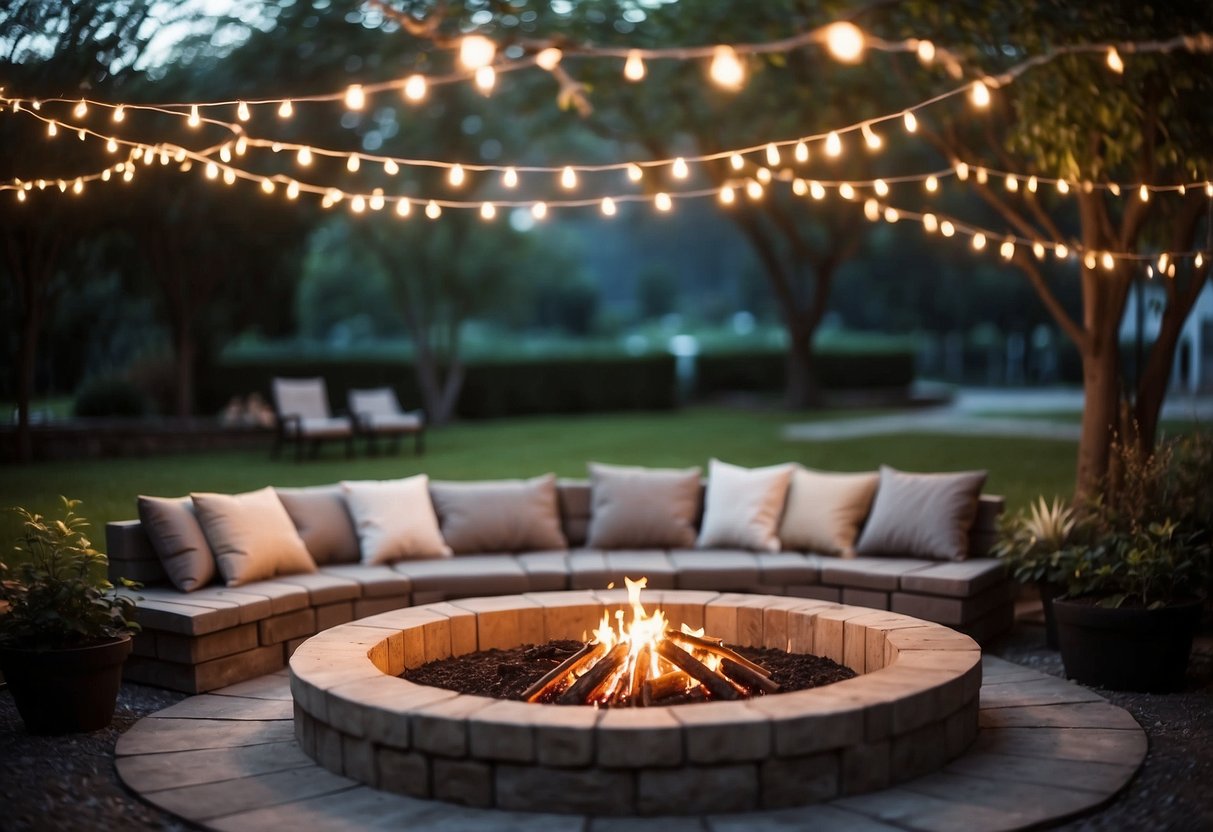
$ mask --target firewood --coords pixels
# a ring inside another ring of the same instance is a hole
[[[722,658],[720,665],[720,669],[723,674],[733,681],[749,688],[760,690],[768,694],[780,691],[780,685],[772,679],[755,672],[749,668],[736,662],[729,658]]]
[[[659,706],[666,706],[684,704],[704,701],[708,698],[708,694],[706,690],[703,686],[696,686],[690,690],[653,701],[652,705]]]
[[[642,687],[647,679],[650,667],[651,648],[647,645],[642,647],[636,658],[632,673],[629,695],[630,703],[635,706],[642,703]]]
[[[629,649],[627,643],[618,643],[610,651],[572,684],[556,699],[556,704],[583,704],[589,701],[591,694],[605,683],[625,660]]]
[[[566,677],[590,662],[604,651],[604,645],[597,643],[587,644],[579,651],[554,668],[533,684],[523,693],[522,700],[529,702],[537,702],[564,681]]]
[[[702,649],[723,659],[728,659],[738,664],[746,667],[753,672],[768,678],[772,675],[769,670],[747,659],[717,640],[698,637],[672,630],[666,630],[667,638]]]
[[[736,700],[741,698],[743,692],[725,677],[717,675],[667,637],[658,644],[657,651],[661,656],[684,671],[707,689],[713,699],[726,700]]]
[[[680,670],[675,670],[657,677],[648,678],[642,685],[642,701],[645,706],[663,700],[668,697],[685,693],[690,680],[687,674]]]

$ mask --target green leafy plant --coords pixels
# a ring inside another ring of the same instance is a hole
[[[1168,519],[1124,532],[1117,532],[1082,550],[1067,581],[1067,595],[1097,597],[1099,606],[1117,608],[1132,600],[1147,608],[1154,609],[1188,597],[1198,597],[1209,572],[1210,551],[1197,532],[1185,531],[1173,520]]]
[[[139,625],[130,619],[135,605],[131,598],[114,593],[115,586],[106,578],[107,557],[92,546],[84,532],[89,522],[75,512],[80,502],[63,497],[61,519],[50,519],[21,508],[13,509],[21,518],[23,531],[13,552],[15,558],[13,567],[0,561],[0,607],[7,608],[0,612],[0,646],[34,650],[58,649],[87,646],[109,640],[137,630]],[[133,588],[138,585],[122,579],[122,586]]]
[[[998,540],[991,552],[1005,562],[1013,577],[1021,583],[1061,583],[1069,573],[1078,554],[1069,545],[1079,524],[1079,516],[1071,507],[1063,505],[1058,497],[1050,504],[1041,496],[1026,513],[1022,511],[1000,518]]]

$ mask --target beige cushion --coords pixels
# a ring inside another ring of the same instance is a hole
[[[441,521],[441,531],[446,544],[457,554],[567,549],[567,542],[561,530],[554,473],[531,479],[475,482],[430,482],[429,492]]]
[[[358,537],[347,507],[343,491],[339,485],[296,488],[276,488],[276,493],[293,522],[309,553],[318,565],[333,564],[357,564],[360,558]]]
[[[591,548],[618,549],[686,548],[694,544],[695,534],[694,522],[699,508],[701,468],[675,469],[658,469],[590,463],[588,467],[591,485],[591,514],[586,545]]]
[[[797,466],[792,475],[779,535],[783,548],[810,551],[825,555],[853,557],[855,544],[861,526],[869,511],[879,480],[878,472],[856,473],[826,473]]]
[[[170,581],[178,590],[189,592],[202,588],[213,581],[216,571],[214,556],[195,514],[193,503],[188,497],[166,498],[139,496],[137,502],[141,524]]]
[[[420,474],[399,480],[342,482],[341,486],[358,535],[362,562],[368,564],[388,563],[404,559],[448,557],[453,553],[443,540],[428,489],[428,475]]]
[[[791,464],[748,469],[711,459],[710,463],[703,522],[697,544],[698,548],[737,548],[758,551],[780,551],[780,540],[776,534],[793,469]]]
[[[202,493],[193,494],[192,499],[200,524],[215,555],[219,571],[228,586],[233,587],[279,575],[316,572],[316,566],[288,513],[272,488],[267,487],[256,491],[233,495]]]
[[[942,474],[922,474],[902,472],[883,465],[880,470],[880,480],[872,510],[856,548],[859,555],[904,555],[946,560],[962,560],[968,555],[968,533],[974,522],[980,493],[987,477],[987,471],[976,471]]]

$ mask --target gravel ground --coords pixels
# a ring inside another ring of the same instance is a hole
[[[121,786],[113,766],[115,739],[140,718],[183,699],[184,695],[130,683],[122,688],[114,723],[108,728],[91,734],[62,737],[34,737],[24,733],[9,691],[0,691],[0,828],[3,832],[98,830],[182,830],[195,828],[141,801]],[[1060,827],[1071,832],[1102,832],[1109,830],[1213,830],[1213,637],[1205,636],[1198,645],[1184,692],[1166,695],[1101,692],[1115,704],[1128,710],[1149,734],[1150,749],[1144,765],[1129,786],[1108,807]],[[1020,622],[1011,634],[990,647],[990,653],[1052,675],[1063,676],[1059,654],[1044,648],[1042,627]]]

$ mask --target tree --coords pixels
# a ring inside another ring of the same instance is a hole
[[[1117,338],[1129,291],[1142,276],[1144,262],[1116,258],[1105,268],[1103,252],[1140,255],[1151,262],[1161,252],[1192,251],[1208,232],[1208,205],[1205,184],[1213,175],[1213,69],[1205,52],[1181,50],[1123,55],[1123,73],[1112,71],[1104,53],[1072,52],[1028,71],[996,91],[990,114],[975,118],[971,112],[953,113],[927,133],[944,153],[967,164],[1067,180],[1073,187],[1067,197],[1052,189],[1007,191],[1000,182],[969,182],[981,198],[1019,235],[1080,250],[1081,315],[1071,315],[1048,280],[1048,267],[1021,246],[1012,260],[1081,354],[1085,400],[1075,488],[1079,496],[1091,496],[1108,480],[1112,441],[1118,433],[1142,455],[1152,450],[1180,331],[1208,277],[1208,258],[1155,263],[1166,297],[1160,331],[1136,380],[1127,377]],[[1051,0],[987,0],[962,16],[949,7],[926,3],[899,8],[892,17],[915,35],[961,45],[981,75],[996,76],[1010,65],[1055,48],[1078,44],[1144,41],[1213,30],[1213,6],[1201,1],[1143,5],[1132,0],[1087,5]],[[1117,194],[1083,184],[1111,182],[1184,185],[1187,192],[1140,196],[1135,189]]]

